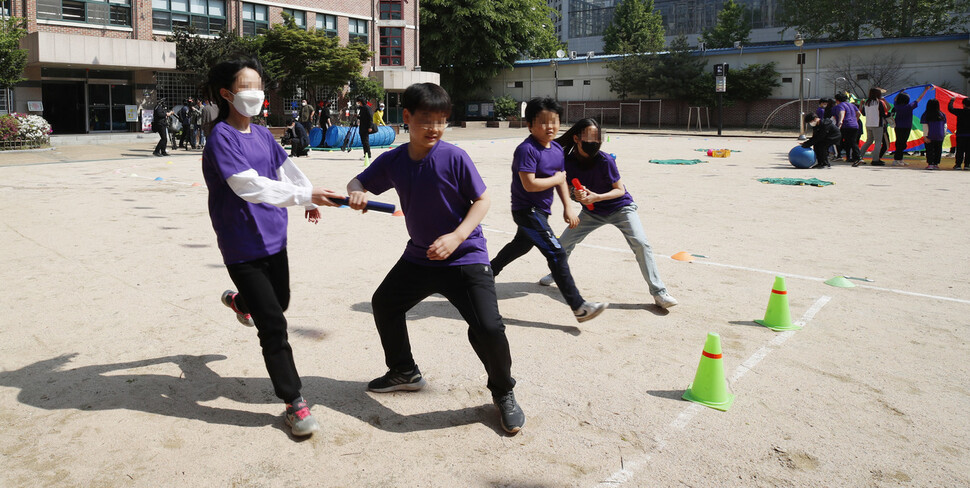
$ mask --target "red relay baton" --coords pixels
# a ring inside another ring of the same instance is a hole
[[[573,187],[577,190],[586,191],[586,190],[577,178],[573,178],[572,183]],[[587,204],[586,206],[588,210],[593,210],[594,206],[593,204]]]

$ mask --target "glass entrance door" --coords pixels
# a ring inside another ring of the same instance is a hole
[[[134,95],[130,86],[121,84],[88,83],[88,126],[90,132],[109,131],[116,131],[123,132],[128,131],[129,123],[126,123],[125,106],[134,104]]]
[[[88,84],[88,126],[90,132],[107,131],[111,131],[111,114],[110,85]]]

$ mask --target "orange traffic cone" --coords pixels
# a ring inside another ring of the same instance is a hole
[[[757,323],[776,331],[797,330],[803,327],[794,325],[791,318],[790,310],[785,281],[784,277],[780,276],[776,276],[769,300],[764,319],[754,321]]]
[[[710,332],[707,337],[698,368],[693,382],[689,386],[681,398],[719,410],[725,411],[729,409],[735,398],[728,390],[722,358],[719,334]]]

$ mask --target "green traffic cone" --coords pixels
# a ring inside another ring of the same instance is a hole
[[[694,379],[681,398],[722,411],[727,411],[733,403],[735,396],[727,391],[728,390],[722,358],[719,334],[713,332],[708,334],[697,371]]]
[[[369,156],[365,154],[364,157],[365,164],[364,165],[365,167],[369,166]]]
[[[844,276],[837,276],[823,282],[826,284],[835,287],[848,288],[857,286],[852,283]]]
[[[776,331],[795,330],[803,328],[793,324],[790,313],[789,302],[784,277],[780,276],[776,276],[769,300],[764,319],[754,321],[757,323]]]

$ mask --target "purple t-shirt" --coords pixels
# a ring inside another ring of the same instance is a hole
[[[246,262],[276,254],[286,247],[287,223],[287,209],[263,203],[249,203],[235,194],[226,181],[230,176],[252,169],[260,176],[278,181],[278,169],[287,159],[286,153],[267,128],[252,123],[250,133],[242,133],[223,121],[214,126],[205,146],[202,157],[202,170],[209,193],[208,204],[210,217],[225,264]]]
[[[439,237],[454,231],[465,218],[473,202],[485,192],[486,187],[473,162],[465,151],[444,141],[438,141],[421,161],[413,161],[408,154],[408,143],[382,154],[367,168],[356,177],[367,191],[378,195],[391,188],[395,188],[399,196],[406,225],[410,237],[402,258],[416,264],[428,266],[451,266],[490,263],[481,226],[477,226],[446,260],[431,261],[426,254],[431,244]]]
[[[911,129],[913,121],[913,112],[919,102],[914,101],[907,104],[897,104],[894,106],[895,114],[894,119],[896,128],[905,129]]]
[[[943,141],[945,138],[945,132],[946,118],[942,116],[941,120],[931,121],[926,120],[929,113],[925,112],[921,118],[921,123],[923,126],[926,139],[933,141]]]
[[[534,173],[536,178],[542,178],[553,176],[556,172],[564,170],[564,158],[562,148],[557,142],[552,141],[549,148],[542,147],[530,134],[515,150],[512,165],[511,202],[511,210],[525,210],[533,207],[547,214],[551,214],[551,206],[553,199],[555,187],[537,192],[529,192],[525,190],[518,172]]]
[[[572,179],[577,178],[584,187],[595,193],[601,194],[611,191],[614,183],[621,179],[614,159],[609,155],[601,151],[597,155],[594,163],[587,169],[581,168],[577,153],[572,152],[565,157],[565,168],[567,175],[567,180],[571,186]],[[630,194],[626,192],[622,196],[614,199],[595,202],[593,210],[588,210],[584,205],[584,210],[603,216],[607,216],[624,207],[635,202]]]
[[[838,113],[845,113],[843,120],[842,127],[859,129],[858,120],[856,116],[857,110],[855,106],[848,102],[840,102],[835,109],[835,114],[838,119]]]

